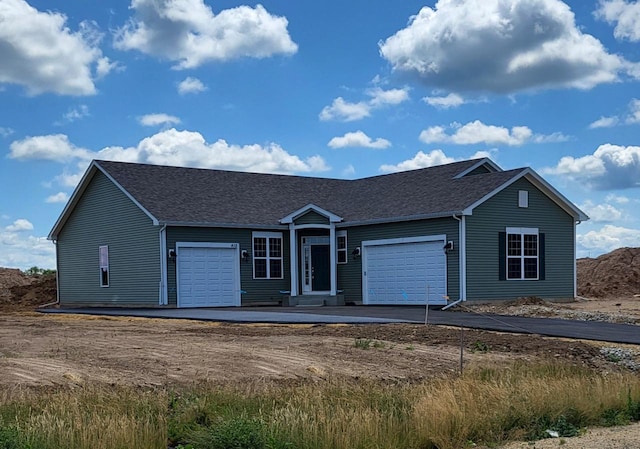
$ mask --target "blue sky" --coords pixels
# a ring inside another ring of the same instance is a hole
[[[578,256],[596,256],[620,246],[640,246],[640,3],[621,0],[491,0],[391,1],[385,0],[265,1],[260,4],[209,0],[142,0],[100,1],[0,0],[0,266],[26,268],[35,265],[50,268],[55,266],[54,245],[45,238],[89,163],[93,158],[325,177],[355,178],[434,165],[467,158],[488,156],[505,169],[530,165],[592,218],[578,226]]]

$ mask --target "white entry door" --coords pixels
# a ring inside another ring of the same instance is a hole
[[[219,243],[178,243],[176,247],[177,255],[177,285],[178,307],[215,307],[240,306],[240,269],[238,244]]]
[[[446,305],[446,257],[443,248],[446,239],[441,240],[415,241],[394,240],[369,242],[363,242],[363,303],[374,305],[396,304],[401,305],[411,305],[426,304],[427,291],[429,295],[429,304],[438,305]]]

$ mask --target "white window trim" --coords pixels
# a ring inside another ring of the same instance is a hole
[[[252,262],[253,280],[284,279],[284,247],[283,234],[280,232],[252,232]],[[279,238],[281,242],[281,257],[270,257],[269,246],[269,239],[273,238]],[[255,238],[266,238],[266,257],[255,257]],[[255,268],[255,259],[266,260],[266,268],[267,276],[258,278],[256,277]],[[280,260],[281,270],[281,277],[272,277],[270,271],[270,260]]]
[[[534,281],[539,280],[540,274],[540,249],[539,230],[538,228],[516,227],[507,227],[505,235],[506,242],[505,243],[505,271],[506,269],[505,278],[506,280],[517,281]],[[531,259],[535,256],[524,256],[524,235],[536,235],[536,242],[537,246],[535,259],[536,259],[536,278],[525,278],[525,259]],[[509,235],[512,234],[521,235],[521,252],[520,256],[509,256]],[[520,278],[509,277],[509,259],[519,258],[521,263]]]
[[[338,264],[347,264],[348,262],[348,246],[347,231],[345,230],[339,230],[341,231],[336,231],[336,260]],[[345,241],[345,245],[344,249],[339,249],[338,246],[338,239],[342,237],[344,237]],[[344,257],[344,262],[339,262],[339,259],[338,255],[340,252],[344,252],[345,256]]]
[[[99,277],[100,287],[104,288],[108,288],[110,284],[110,279],[109,256],[109,249],[108,245],[100,245],[99,248]],[[103,282],[103,278],[102,274],[104,268],[107,274],[107,281],[105,285]],[[103,250],[105,257],[103,259]]]

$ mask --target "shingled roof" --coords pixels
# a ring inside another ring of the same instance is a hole
[[[475,159],[421,169],[352,180],[240,172],[95,160],[88,172],[96,168],[104,172],[160,224],[215,225],[279,226],[282,218],[310,204],[317,206],[342,218],[342,224],[361,224],[461,214],[493,192],[526,174],[532,174],[541,180],[531,169],[525,168],[503,171],[488,159]],[[55,236],[73,202],[73,197],[69,204],[50,235]],[[492,172],[475,174],[474,167],[487,166]],[[558,194],[572,208],[576,207]]]

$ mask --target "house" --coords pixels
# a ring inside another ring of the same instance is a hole
[[[48,237],[57,247],[58,293],[61,306],[208,307],[252,305],[277,301],[287,304],[361,302],[365,304],[426,304],[443,305],[453,301],[509,299],[525,296],[565,299],[576,297],[576,225],[589,218],[529,167],[505,171],[487,158],[353,180],[346,180],[226,171],[93,160]]]

